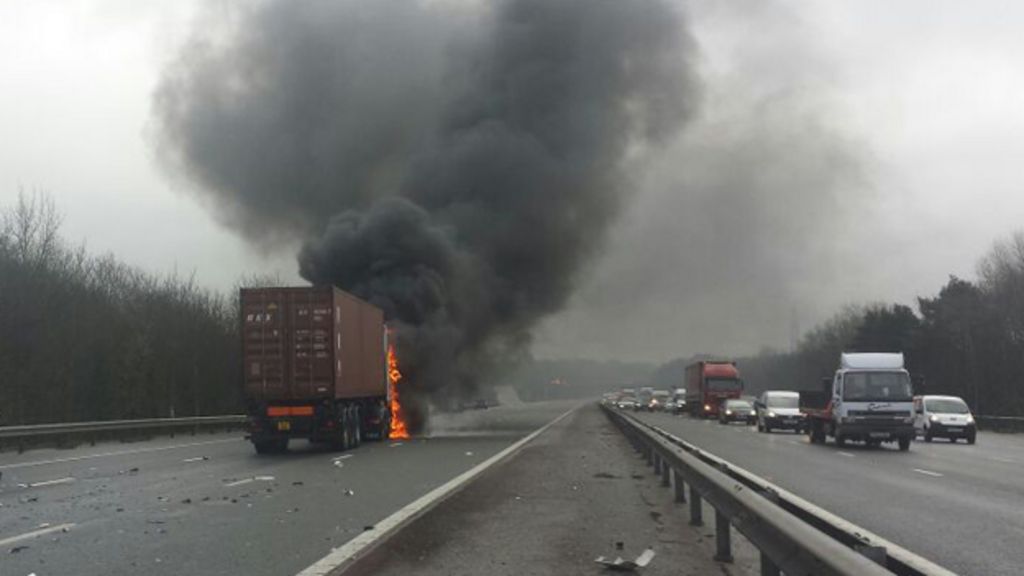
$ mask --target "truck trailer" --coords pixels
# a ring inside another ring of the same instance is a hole
[[[913,397],[910,374],[904,367],[903,353],[842,353],[840,365],[832,377],[823,379],[821,391],[801,392],[801,409],[806,415],[806,429],[812,443],[824,443],[830,435],[839,447],[849,441],[861,441],[874,447],[884,442],[896,442],[900,450],[907,451],[915,434],[913,419]]]
[[[390,391],[387,369],[388,340],[383,313],[380,309],[333,286],[242,288],[240,297],[243,378],[248,417],[248,433],[256,451],[260,454],[285,451],[291,438],[300,438],[331,445],[334,449],[348,449],[359,445],[363,439],[386,439],[390,424]]]
[[[691,364],[686,367],[685,374],[686,403],[692,416],[707,418],[718,418],[720,406],[725,400],[740,398],[743,390],[743,384],[735,361],[715,360],[703,360]]]

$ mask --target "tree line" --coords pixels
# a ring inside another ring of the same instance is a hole
[[[198,287],[191,277],[150,274],[120,262],[110,255],[95,256],[67,244],[60,235],[61,217],[52,200],[42,194],[22,195],[14,205],[0,208],[0,424],[13,425],[57,422],[238,413],[242,407],[236,299]]]
[[[784,353],[764,353],[738,361],[750,392],[777,388],[801,390],[818,388],[821,378],[832,374],[842,351],[880,352],[902,351],[917,394],[949,394],[963,397],[976,413],[991,415],[1024,415],[1024,233],[1017,233],[1008,239],[997,242],[979,262],[977,279],[972,281],[952,276],[935,296],[917,298],[915,308],[902,304],[883,303],[846,308],[802,337],[795,351]]]

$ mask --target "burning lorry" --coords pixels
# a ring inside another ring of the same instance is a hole
[[[244,390],[249,420],[249,436],[258,454],[285,451],[291,438],[301,438],[329,444],[336,449],[356,448],[364,439],[380,439],[403,434],[395,385],[400,376],[381,310],[333,286],[244,288],[240,292],[241,330]]]

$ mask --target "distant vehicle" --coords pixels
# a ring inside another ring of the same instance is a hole
[[[617,401],[616,405],[619,409],[628,410],[636,410],[638,405],[636,398],[628,396],[623,396]]]
[[[862,441],[874,447],[884,442],[897,442],[901,451],[907,451],[914,436],[913,399],[910,374],[904,367],[903,353],[842,353],[840,365],[832,378],[824,378],[821,392],[801,392],[802,409],[807,416],[807,429],[812,443],[825,443],[827,435],[834,437],[837,445],[842,447],[849,440]]]
[[[925,395],[914,397],[914,424],[916,432],[923,437],[926,442],[931,442],[933,438],[938,437],[948,438],[951,442],[955,442],[959,438],[965,439],[968,444],[974,444],[976,440],[976,424],[968,406],[960,397],[952,396]]]
[[[672,407],[671,411],[675,414],[681,414],[685,412],[687,407],[686,396],[686,388],[677,388],[672,391]]]
[[[755,407],[757,419],[757,428],[759,432],[771,433],[773,429],[789,429],[799,432],[803,431],[805,424],[805,415],[799,410],[800,393],[793,391],[772,390],[763,392],[755,403]]]
[[[670,401],[671,397],[668,390],[654,390],[648,406],[650,411],[665,411],[667,405]]]
[[[727,424],[733,422],[742,422],[749,425],[755,422],[756,417],[753,405],[750,401],[741,399],[727,399],[720,407],[718,418],[721,424]]]
[[[652,411],[651,402],[654,397],[654,389],[651,387],[641,387],[636,396],[636,410],[643,410]]]
[[[720,404],[726,400],[739,398],[743,390],[743,384],[734,361],[700,361],[688,365],[685,372],[686,390],[686,400],[691,416],[709,418],[718,416]]]
[[[249,436],[258,454],[286,451],[290,438],[301,438],[329,444],[337,450],[358,446],[364,438],[384,439],[388,435],[390,423],[389,388],[386,371],[387,339],[382,310],[332,286],[241,289],[240,297],[243,381],[249,421]]]

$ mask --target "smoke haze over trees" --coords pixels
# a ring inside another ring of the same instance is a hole
[[[506,0],[486,4],[363,2],[268,2],[201,25],[193,41],[167,71],[155,99],[162,157],[170,169],[195,183],[222,222],[257,244],[266,246],[290,239],[301,240],[300,273],[311,283],[333,283],[382,307],[395,330],[402,367],[416,398],[472,391],[481,377],[526,352],[536,322],[562,308],[575,289],[580,272],[603,248],[607,231],[633,188],[628,167],[673,137],[692,114],[698,95],[691,40],[680,12],[668,1],[624,2],[616,0]]]
[[[880,352],[904,352],[907,366],[915,380],[915,393],[956,395],[963,397],[976,412],[989,415],[1024,415],[1024,233],[1018,233],[995,245],[978,263],[979,279],[971,281],[951,276],[936,296],[917,298],[917,311],[903,304],[878,304],[848,307],[803,336],[796,351],[788,353],[768,352],[757,356],[737,359],[750,395],[768,389],[818,390],[821,377],[832,375],[843,351]],[[681,381],[686,360],[676,360],[662,366],[651,378],[657,386],[667,387]]]
[[[118,262],[111,256],[94,256],[67,245],[60,235],[60,214],[47,196],[23,196],[16,205],[0,207],[0,424],[22,424],[238,413],[241,403],[236,307],[233,299],[198,288],[191,278],[151,275]]]

